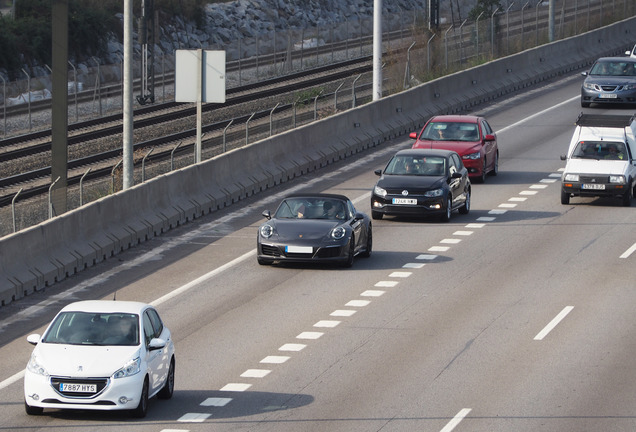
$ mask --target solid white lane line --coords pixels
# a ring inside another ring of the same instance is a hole
[[[635,243],[622,254],[619,258],[623,258],[623,259],[627,258],[633,253],[636,251],[636,243]]]
[[[472,410],[469,408],[464,408],[448,423],[446,425],[440,432],[449,432],[453,430],[470,412]]]
[[[541,340],[569,314],[573,308],[573,306],[566,306],[545,328],[534,337],[534,340]]]
[[[501,133],[508,130],[513,128],[530,120],[534,118],[549,112],[560,107],[568,104],[575,100],[580,99],[580,95],[576,95],[578,96],[573,97],[551,107],[544,110],[538,112],[510,125],[498,130],[497,133]]]
[[[152,306],[157,306],[185,292],[203,282],[236,265],[241,262],[246,260],[256,254],[256,249],[254,249],[217,268],[203,275],[180,287],[174,290],[150,303]]]

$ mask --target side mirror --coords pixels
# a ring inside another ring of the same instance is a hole
[[[560,155],[560,160],[564,161],[568,159],[567,158],[566,155]]]
[[[31,334],[27,336],[27,342],[33,345],[37,345],[39,342],[41,338],[42,337],[38,334]]]
[[[484,138],[485,141],[494,141],[496,140],[495,135],[491,134],[486,134]]]
[[[382,172],[381,168],[374,171],[374,172],[377,176],[381,176]]]
[[[270,218],[271,220],[271,214],[269,210],[265,210],[264,212],[263,210],[262,216],[263,216],[269,220]]]
[[[451,178],[462,178],[462,173],[456,171],[451,174]]]
[[[162,349],[166,346],[167,342],[164,340],[160,338],[153,338],[150,342],[148,346],[148,347],[150,351]]]
[[[581,75],[584,76],[588,76],[588,72],[586,71],[587,72],[582,72]]]
[[[354,219],[357,220],[365,219],[364,218],[364,214],[363,214],[359,212],[358,211],[355,215]]]
[[[417,132],[411,132],[409,135],[410,138],[413,139],[417,139]]]

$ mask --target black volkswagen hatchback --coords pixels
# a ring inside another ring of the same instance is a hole
[[[470,209],[471,184],[468,176],[468,172],[457,153],[453,151],[429,149],[410,149],[397,152],[383,169],[374,171],[380,178],[374,187],[371,196],[372,219],[381,219],[385,215],[415,217],[420,216],[439,215],[442,221],[449,221],[453,210],[457,210],[466,215]]]

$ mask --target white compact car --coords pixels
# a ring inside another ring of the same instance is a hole
[[[130,410],[135,417],[143,417],[147,414],[148,399],[156,395],[160,398],[167,399],[173,395],[175,370],[175,350],[169,329],[165,327],[156,310],[151,306],[143,303],[124,301],[82,301],[65,306],[56,316],[41,337],[37,334],[28,335],[27,341],[35,346],[26,368],[24,382],[25,410],[30,415],[42,414],[44,408],[107,410]]]

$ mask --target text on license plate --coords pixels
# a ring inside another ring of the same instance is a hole
[[[605,94],[607,93],[601,93],[600,95],[599,93],[599,98],[604,98],[613,99],[617,98],[617,94],[611,93]]]
[[[599,190],[603,190],[605,189],[605,185],[603,184],[584,184],[586,183],[582,184],[582,189]]]
[[[93,393],[97,393],[97,384],[86,384],[64,383],[59,383],[59,390],[62,392],[70,392]]]
[[[417,204],[417,199],[405,198],[393,198],[392,200],[392,204],[408,204],[413,205]]]
[[[285,247],[285,248],[286,253],[312,253],[314,249],[310,246],[296,246],[290,245]]]

